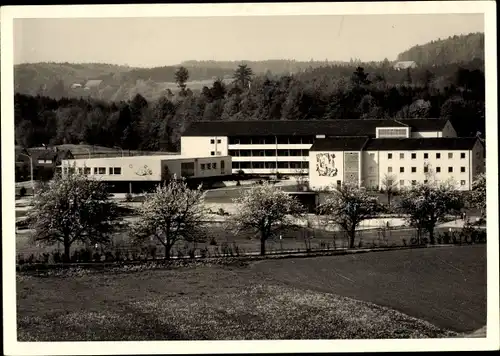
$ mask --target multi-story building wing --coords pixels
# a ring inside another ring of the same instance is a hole
[[[309,176],[309,183],[312,189],[320,189],[334,186],[340,186],[346,182],[351,182],[363,187],[377,189],[388,185],[399,188],[409,187],[418,183],[425,183],[431,180],[437,182],[451,181],[457,184],[457,188],[463,190],[470,190],[473,181],[476,176],[484,171],[484,144],[478,138],[456,137],[408,138],[331,137],[316,141],[310,149]]]
[[[276,121],[272,120],[250,121],[201,121],[192,123],[183,134],[181,138],[181,144],[182,154],[202,156],[219,156],[230,155],[232,159],[232,169],[234,173],[241,171],[252,174],[307,174],[309,169],[309,151],[315,140],[330,137],[348,137],[363,136],[377,138],[408,138],[431,137],[455,137],[456,133],[449,121],[442,119],[405,119],[403,120],[323,120],[291,121],[284,120]]]

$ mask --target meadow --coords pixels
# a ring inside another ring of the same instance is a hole
[[[18,341],[46,341],[199,340],[258,339],[322,339],[421,338],[456,337],[486,325],[486,286],[485,245],[366,253],[359,255],[283,259],[225,265],[205,264],[168,269],[144,270],[135,272],[78,270],[57,276],[45,277],[24,273],[17,273]]]

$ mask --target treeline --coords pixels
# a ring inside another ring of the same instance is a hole
[[[473,61],[475,59],[484,60],[484,33],[469,33],[471,34],[450,37],[446,39],[434,41],[423,45],[417,45],[398,55],[398,61],[414,61],[419,65],[423,66],[432,65],[436,66],[453,63],[460,63]]]
[[[90,98],[67,98],[55,99],[43,96],[15,95],[15,118],[16,140],[19,145],[30,147],[46,144],[82,143],[113,147],[119,146],[125,149],[158,150],[179,150],[179,137],[190,122],[202,120],[314,120],[388,118],[434,118],[441,117],[450,119],[461,136],[473,136],[478,131],[484,134],[485,89],[484,74],[480,69],[464,68],[453,66],[426,69],[422,68],[399,72],[391,69],[352,67],[339,68],[330,66],[312,69],[296,75],[278,76],[251,76],[251,68],[240,67],[241,78],[230,84],[217,81],[198,92],[189,91],[189,81],[185,92],[162,97],[157,100],[149,100],[137,93],[131,100],[112,102]],[[336,76],[331,73],[341,73]]]

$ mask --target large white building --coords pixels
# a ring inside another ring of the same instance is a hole
[[[192,123],[183,134],[181,138],[181,154],[203,156],[223,156],[228,155],[232,157],[232,169],[233,173],[240,171],[250,174],[307,174],[309,169],[309,151],[315,140],[330,137],[344,137],[363,136],[377,138],[405,138],[456,137],[456,133],[449,120],[439,119],[407,119],[403,120],[340,120],[274,121],[270,120],[260,121],[201,121]]]
[[[448,137],[418,138],[403,138],[333,137],[316,141],[310,150],[309,163],[309,185],[314,190],[341,186],[345,182],[350,182],[366,188],[378,189],[390,186],[398,188],[403,188],[428,181],[441,182],[449,181],[455,183],[459,190],[470,190],[472,182],[476,176],[484,171],[484,145],[478,138]]]
[[[207,157],[198,157],[183,155],[155,155],[149,156],[114,157],[79,159],[63,160],[60,166],[63,176],[73,171],[77,171],[90,177],[109,183],[113,192],[140,192],[151,188],[175,175],[178,178],[185,178],[189,181],[196,183],[206,180],[223,178],[231,175],[231,157],[227,156]]]

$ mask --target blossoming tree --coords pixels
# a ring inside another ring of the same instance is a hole
[[[185,180],[173,178],[169,182],[157,187],[155,191],[147,196],[145,201],[138,211],[139,217],[138,221],[133,224],[132,229],[132,235],[135,242],[140,243],[149,238],[154,237],[164,246],[165,252],[165,259],[169,259],[171,255],[171,248],[179,241],[195,241],[202,240],[204,235],[203,227],[205,214],[204,201],[205,193],[201,191],[201,186],[196,189],[190,189]]]
[[[440,184],[435,183],[425,184],[418,184],[403,192],[399,205],[400,210],[407,215],[407,219],[410,224],[417,229],[419,239],[422,232],[426,230],[429,234],[430,243],[434,245],[435,241],[434,231],[437,224],[443,221],[447,214],[458,214],[464,206],[464,202],[463,195],[455,188],[451,182],[447,182]]]
[[[302,205],[291,195],[269,183],[266,182],[261,185],[255,186],[247,190],[238,198],[234,200],[238,207],[237,212],[228,221],[230,229],[237,233],[246,230],[250,230],[256,233],[260,239],[260,254],[265,256],[265,245],[267,240],[275,235],[280,230],[287,227],[296,225],[295,219],[301,218],[305,211]]]
[[[330,222],[338,226],[347,233],[349,245],[349,248],[354,248],[356,229],[362,221],[373,217],[383,210],[382,206],[378,201],[376,197],[371,196],[365,191],[360,189],[356,184],[344,183],[340,188],[331,189],[327,191],[329,195],[319,207],[319,212],[327,216]]]
[[[70,249],[73,243],[77,242],[100,243],[108,243],[111,235],[119,222],[120,218],[116,203],[111,200],[105,186],[102,182],[90,179],[85,175],[74,173],[64,177],[56,176],[54,180],[45,185],[41,186],[34,198],[33,208],[28,215],[29,226],[34,230],[33,241],[47,244],[62,243],[64,247],[64,259],[68,262],[70,255]]]
[[[486,216],[486,175],[483,173],[477,176],[474,180],[472,184],[472,188],[470,201],[472,205],[479,209],[483,218],[487,217]]]

